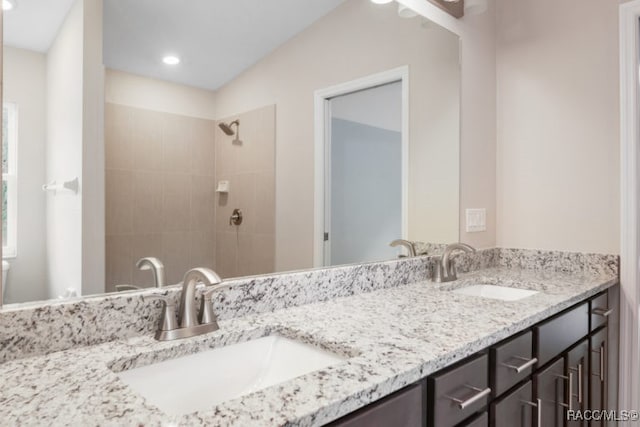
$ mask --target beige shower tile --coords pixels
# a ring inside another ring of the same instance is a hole
[[[173,231],[188,231],[190,227],[191,209],[191,178],[189,175],[173,174],[163,174],[163,193],[162,216],[162,228],[164,232]]]
[[[186,117],[169,114],[165,114],[163,118],[162,147],[162,163],[163,171],[175,173],[187,173],[191,165],[192,119]]]
[[[225,135],[216,124],[215,131],[215,168],[216,174],[223,175],[228,175],[236,173],[237,168],[236,165],[236,158],[235,158],[238,147],[232,143],[233,137]]]
[[[155,286],[152,270],[143,271],[136,269],[135,264],[139,259],[147,257],[156,257],[164,264],[162,248],[162,234],[158,233],[153,234],[138,234],[133,236],[132,253],[133,277],[133,284],[137,286],[146,287]]]
[[[275,177],[274,170],[257,174],[256,182],[255,225],[255,232],[265,234],[275,234]]]
[[[243,221],[239,228],[240,232],[251,233],[255,231],[256,217],[256,185],[257,175],[252,173],[248,173],[244,174],[240,174],[234,177],[234,189],[231,190],[235,192],[234,199],[234,208],[238,208],[242,211],[243,217]]]
[[[162,171],[162,155],[163,151],[162,136],[162,120],[164,113],[140,109],[135,109],[133,114],[134,120],[133,145],[133,165],[135,170],[140,171]]]
[[[213,231],[215,227],[215,181],[213,177],[201,176],[191,176],[191,230],[194,231]]]
[[[115,286],[122,284],[131,284],[133,268],[132,261],[132,239],[130,235],[114,235],[106,237],[105,245],[106,263],[106,291],[111,292],[115,291]]]
[[[215,193],[215,227],[216,231],[221,232],[236,231],[229,223],[230,216],[237,205],[237,191],[235,191],[235,185],[238,183],[234,176],[220,176],[216,181],[216,185],[218,180],[226,180],[230,182],[231,189],[229,193]]]
[[[251,258],[251,274],[265,274],[274,272],[275,268],[275,234],[255,234],[253,236]]]
[[[253,265],[253,235],[248,233],[239,233],[237,247],[238,247],[237,260],[237,276],[246,276],[254,274],[252,269]]]
[[[211,231],[207,232],[190,232],[190,249],[191,265],[198,267],[203,267],[210,268],[215,270],[215,251],[216,247],[215,242],[215,232]]]
[[[133,165],[133,125],[132,108],[109,103],[105,105],[105,167],[111,169],[132,169]]]
[[[223,232],[221,233],[216,233],[215,244],[215,254],[216,258],[215,269],[218,274],[223,278],[237,277],[237,236],[235,232]]]
[[[197,175],[215,176],[215,129],[215,122],[210,120],[198,119],[194,119],[191,147],[191,173]]]
[[[163,208],[163,175],[160,173],[146,172],[135,172],[133,182],[133,229],[135,234],[139,234],[158,233],[163,231],[163,222],[162,218]]]
[[[133,179],[132,173],[128,171],[112,170],[105,170],[105,194],[106,212],[105,219],[106,235],[125,234],[133,233],[133,187],[132,183]]]
[[[254,131],[251,142],[253,146],[251,164],[252,171],[271,170],[275,169],[275,144],[276,140],[275,119],[275,106],[270,106],[257,110],[253,116],[253,125]]]
[[[190,234],[187,232],[169,232],[162,234],[162,260],[165,266],[165,271],[168,284],[177,284],[181,281],[187,271],[195,267],[191,262],[189,254],[191,245],[190,240]]]

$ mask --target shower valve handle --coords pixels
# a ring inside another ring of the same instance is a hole
[[[243,220],[243,215],[241,210],[239,209],[234,209],[234,210],[231,216],[230,215],[229,226],[234,225],[238,226],[242,224]]]

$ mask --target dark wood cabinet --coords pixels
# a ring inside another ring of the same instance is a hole
[[[534,394],[541,404],[541,408],[539,414],[541,418],[539,422],[536,420],[537,425],[548,427],[563,427],[565,418],[565,409],[567,405],[566,394],[565,390],[568,378],[565,374],[565,359],[562,357],[547,367],[541,370],[533,376]]]
[[[424,408],[425,408],[425,391],[424,380],[397,392],[379,401],[353,413],[330,424],[331,427],[423,427],[426,423]]]
[[[330,424],[335,427],[475,427],[603,427],[605,423],[567,420],[568,411],[607,409],[611,407],[607,391],[615,387],[617,376],[609,374],[608,354],[612,344],[609,332],[609,319],[613,312],[608,305],[607,292],[598,295],[507,339],[438,372],[419,382]]]
[[[533,401],[533,393],[531,380],[523,385],[512,391],[491,404],[490,415],[493,427],[533,427],[534,414],[537,412],[537,402]]]
[[[583,341],[567,352],[565,364],[565,374],[568,378],[568,393],[567,400],[569,404],[568,410],[578,410],[583,411],[588,408],[589,396],[588,398],[589,384],[589,339]],[[571,421],[567,420],[567,427],[581,427],[587,424],[583,421]]]
[[[608,408],[607,396],[608,384],[608,360],[607,356],[608,340],[608,328],[604,327],[590,337],[590,345],[591,356],[590,365],[589,398],[589,409],[597,410]],[[591,421],[590,425],[594,427],[604,426],[604,421]]]

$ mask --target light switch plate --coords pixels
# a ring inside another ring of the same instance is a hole
[[[486,209],[482,208],[480,209],[466,209],[466,232],[481,232],[486,231]]]

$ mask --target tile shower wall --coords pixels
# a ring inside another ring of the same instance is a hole
[[[197,266],[214,268],[215,252],[215,121],[207,120],[107,103],[105,112],[106,178],[106,292],[114,291],[116,284],[153,285],[152,274],[148,271],[138,271],[134,265],[140,257],[155,256],[164,262],[168,283],[178,283],[188,269]]]
[[[216,271],[224,278],[274,272],[275,266],[275,122],[276,107],[272,105],[220,120],[229,123],[236,119],[240,121],[239,136],[227,136],[217,125],[215,130],[216,150],[216,181],[227,180],[231,183],[229,194],[221,193],[216,195]],[[240,226],[230,225],[230,217],[235,208],[242,210],[243,222]]]

